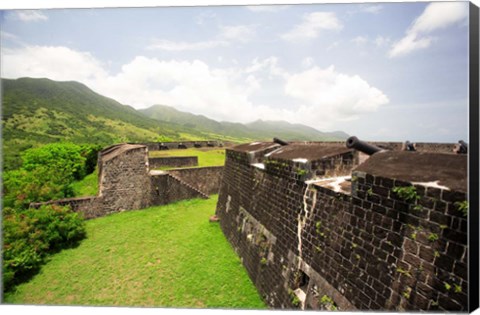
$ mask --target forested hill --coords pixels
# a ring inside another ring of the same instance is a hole
[[[19,166],[19,154],[26,149],[53,142],[68,141],[80,144],[90,144],[109,145],[122,142],[138,142],[192,140],[224,140],[236,142],[244,142],[254,140],[271,140],[274,136],[289,140],[342,140],[349,136],[341,132],[333,133],[323,133],[307,126],[290,124],[286,122],[271,122],[259,121],[249,124],[218,122],[207,117],[179,111],[172,107],[156,105],[140,111],[94,92],[86,86],[77,82],[59,82],[48,79],[19,78],[21,79],[2,79],[3,100],[2,105],[3,145],[4,170],[12,169]]]
[[[344,140],[348,138],[348,134],[340,131],[334,132],[322,132],[316,129],[300,124],[293,124],[283,121],[268,121],[258,120],[254,122],[246,124],[227,122],[219,122],[201,115],[195,115],[187,112],[183,112],[169,106],[163,105],[155,105],[151,107],[140,111],[148,116],[162,121],[166,121],[181,124],[185,126],[199,131],[235,137],[249,138],[259,140],[270,139],[277,137],[287,140],[314,141],[323,141]]]
[[[172,141],[182,139],[208,139],[213,135],[206,135],[174,123],[162,122],[147,117],[130,106],[123,105],[112,99],[99,95],[84,85],[77,82],[58,82],[47,79],[41,79],[22,78],[17,80],[2,79],[3,100],[2,109],[4,168],[9,169],[18,166],[18,156],[20,152],[26,149],[48,143],[62,141],[69,141],[80,144],[85,143],[105,145],[122,142]]]

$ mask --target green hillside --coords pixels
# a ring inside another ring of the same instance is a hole
[[[155,105],[151,107],[140,111],[148,116],[158,120],[181,124],[186,127],[205,132],[216,133],[236,137],[248,138],[258,140],[271,140],[274,136],[284,140],[317,141],[323,141],[344,140],[348,138],[347,134],[343,132],[322,132],[313,128],[300,124],[293,124],[283,121],[266,121],[258,120],[252,123],[245,124],[226,122],[219,122],[208,118],[202,115],[195,115],[190,113],[179,111],[172,107],[163,105]]]
[[[84,85],[77,82],[58,82],[47,79],[20,78],[15,80],[2,79],[2,89],[3,93],[2,112],[3,144],[4,166],[5,170],[17,168],[19,164],[19,154],[26,149],[53,142],[68,141],[80,144],[84,143],[106,145],[123,142],[171,141],[180,140],[208,140],[212,139],[235,141],[244,141],[245,139],[226,137],[222,135],[201,132],[193,128],[189,128],[185,125],[155,120],[148,117],[129,106],[123,105],[112,99],[99,95]]]

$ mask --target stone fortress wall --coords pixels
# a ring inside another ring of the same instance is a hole
[[[187,168],[179,168],[166,171],[158,171],[152,170],[149,164],[153,161],[155,168],[159,163],[163,166],[172,166],[177,167],[185,165],[185,159],[178,157],[164,158],[160,163],[158,158],[148,159],[148,146],[142,144],[118,144],[106,148],[99,152],[98,162],[99,176],[99,191],[97,196],[91,196],[50,201],[45,203],[32,203],[30,207],[38,207],[43,204],[50,204],[69,205],[74,211],[83,213],[84,217],[88,219],[104,216],[113,213],[128,210],[141,209],[157,205],[162,205],[185,199],[198,198],[207,198],[211,194],[218,193],[223,167]],[[198,165],[197,157],[186,159],[189,163]],[[191,163],[194,159],[196,163]]]
[[[332,304],[342,310],[437,310],[466,311],[468,295],[467,258],[467,217],[463,215],[462,208],[467,200],[467,155],[451,154],[454,144],[417,144],[417,152],[400,151],[402,144],[387,143],[379,144],[394,150],[376,153],[366,158],[358,151],[346,148],[344,143],[330,143],[296,142],[283,146],[270,142],[256,142],[227,149],[225,167],[216,212],[223,232],[241,259],[251,279],[268,305],[275,308],[333,309]]]

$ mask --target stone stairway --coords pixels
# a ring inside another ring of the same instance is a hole
[[[205,199],[209,199],[209,196],[205,193],[194,187],[188,183],[184,181],[180,178],[170,173],[168,173],[168,176],[189,189],[197,193],[201,198]]]

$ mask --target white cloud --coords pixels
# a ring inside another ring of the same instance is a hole
[[[313,58],[311,57],[307,57],[302,60],[302,66],[305,68],[309,68],[314,65],[315,62]]]
[[[378,47],[382,47],[389,44],[391,41],[392,40],[388,37],[384,37],[380,35],[376,37],[375,41],[375,45]]]
[[[217,40],[194,42],[186,42],[178,41],[180,42],[165,40],[155,40],[152,44],[147,47],[147,50],[154,50],[177,51],[200,50],[208,49],[221,46],[227,46],[229,43],[223,40]]]
[[[318,128],[333,128],[338,121],[357,119],[362,114],[374,111],[388,102],[387,96],[358,76],[339,73],[332,66],[326,69],[316,67],[297,73],[289,73],[279,65],[279,59],[273,56],[265,59],[255,59],[247,65],[224,68],[214,68],[199,60],[186,61],[164,60],[139,56],[122,66],[120,72],[113,74],[107,72],[106,67],[89,53],[75,51],[65,47],[28,46],[23,48],[4,50],[4,74],[5,78],[32,77],[44,77],[62,81],[73,80],[81,82],[101,94],[137,108],[143,108],[156,104],[167,104],[197,114],[202,114],[217,120],[248,122],[258,119],[271,120],[283,120],[306,124]],[[271,102],[266,104],[256,102],[255,94],[264,92],[275,97]],[[275,77],[273,90],[265,91],[263,82]],[[278,99],[286,99],[290,106],[278,108]]]
[[[154,39],[150,45],[145,48],[148,50],[181,51],[187,51],[211,49],[211,48],[229,46],[233,41],[242,42],[247,42],[255,36],[255,30],[256,26],[252,25],[235,25],[233,26],[221,26],[218,34],[215,39],[195,42],[173,41],[162,39]]]
[[[0,38],[4,39],[5,40],[15,40],[19,38],[15,35],[4,31],[0,31]]]
[[[64,81],[69,80],[77,80],[83,82],[94,79],[103,78],[107,75],[102,64],[98,61],[88,52],[79,52],[66,47],[52,46],[28,46],[20,49],[2,49],[4,59],[2,75],[11,78],[16,78],[25,76],[32,77],[47,77],[54,80]]]
[[[198,25],[204,25],[206,21],[212,20],[217,18],[217,16],[214,12],[210,11],[205,11],[201,13],[195,18],[195,23]]]
[[[430,46],[433,41],[434,37],[427,35],[435,31],[446,28],[465,21],[468,15],[468,2],[436,2],[428,5],[423,12],[411,25],[403,38],[392,45],[389,55],[392,58],[408,54],[416,50],[424,49]]]
[[[295,41],[316,38],[322,30],[335,30],[333,31],[339,30],[343,27],[341,23],[333,12],[315,12],[304,15],[301,23],[296,25],[293,29],[286,33],[281,36],[284,40],[291,41]]]
[[[248,41],[255,36],[255,29],[256,27],[252,25],[237,25],[235,26],[222,26],[220,29],[220,37],[226,40],[234,40],[244,42]]]
[[[363,12],[375,14],[377,14],[384,8],[380,5],[364,5],[366,6],[362,6],[361,11]]]
[[[430,37],[419,37],[415,34],[408,34],[403,38],[399,41],[394,44],[391,49],[389,53],[389,57],[395,57],[408,54],[416,50],[423,49],[429,47],[434,38]]]
[[[376,88],[371,86],[363,79],[357,75],[349,75],[337,72],[333,65],[325,69],[315,67],[300,73],[296,74],[290,76],[286,83],[285,90],[286,95],[299,99],[305,104],[301,109],[302,113],[310,125],[323,120],[330,120],[334,121],[355,119],[362,114],[376,111],[379,107],[388,103],[389,99],[383,92]]]
[[[337,47],[341,44],[341,41],[336,41],[334,42],[327,47],[327,51],[329,51]]]
[[[421,15],[414,22],[410,29],[410,33],[429,33],[436,30],[448,27],[462,21],[468,17],[468,2],[438,2],[429,4]]]
[[[286,9],[291,6],[287,5],[255,5],[253,6],[246,6],[247,9],[253,12],[278,12]]]
[[[15,12],[16,14],[16,19],[26,22],[46,21],[48,18],[46,15],[41,12],[37,10],[24,10]]]
[[[367,43],[368,41],[368,39],[366,37],[362,36],[358,36],[351,40],[351,41],[357,45],[362,45]]]

